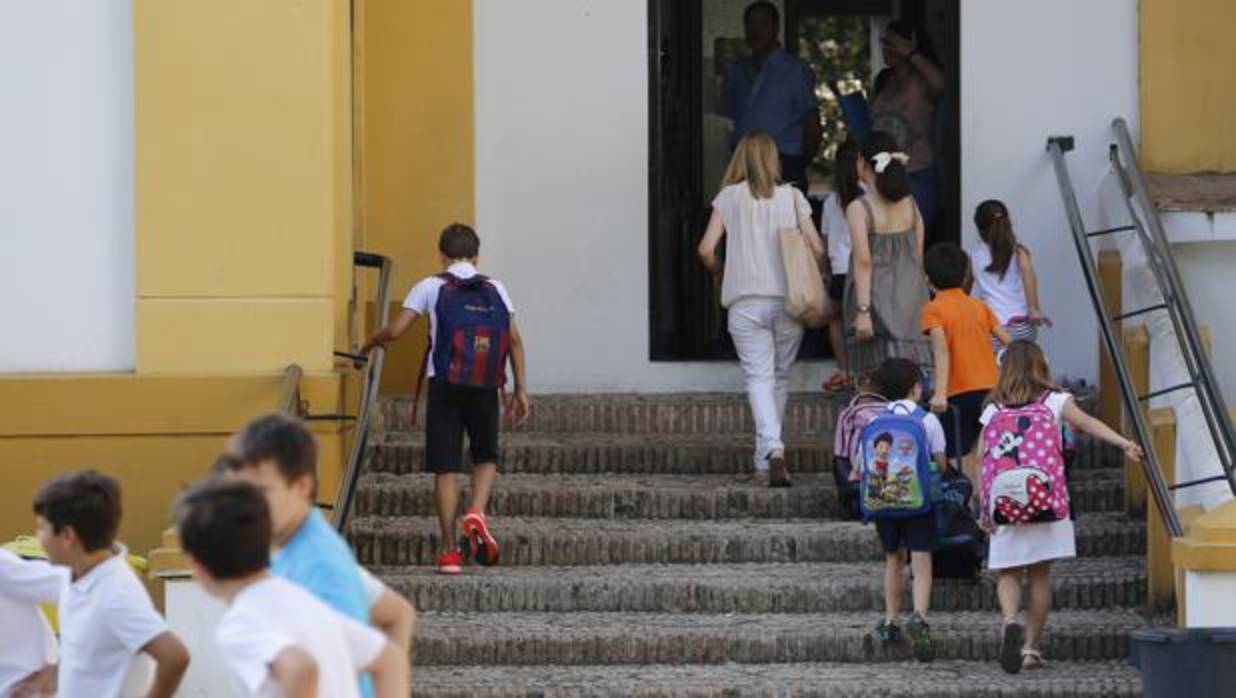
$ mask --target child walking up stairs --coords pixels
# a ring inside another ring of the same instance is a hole
[[[503,477],[491,500],[490,527],[503,548],[500,567],[467,566],[458,577],[435,574],[438,540],[420,434],[411,424],[411,400],[388,399],[361,486],[350,534],[361,562],[415,602],[420,612],[414,651],[413,692],[418,696],[934,696],[1103,697],[1141,695],[1140,680],[1126,662],[1130,631],[1145,626],[1145,529],[1121,513],[1123,480],[1118,458],[1084,443],[1071,475],[1079,559],[1060,564],[1053,577],[1054,607],[1043,648],[1050,668],[1009,677],[997,665],[1000,637],[994,579],[985,573],[978,583],[938,580],[931,594],[934,663],[916,663],[908,648],[864,641],[883,614],[883,553],[873,527],[841,520],[831,469],[831,433],[843,396],[794,395],[786,414],[787,460],[794,487],[776,490],[735,479],[750,468],[750,419],[743,395],[540,396],[523,430],[505,437],[498,464]]]

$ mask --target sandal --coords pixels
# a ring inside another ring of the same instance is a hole
[[[1037,650],[1029,649],[1022,649],[1021,654],[1022,662],[1020,667],[1024,670],[1042,670],[1045,666],[1041,653]]]
[[[1025,653],[1029,650],[1023,650],[1022,646],[1024,639],[1024,627],[1015,621],[1007,621],[1003,627],[999,653],[999,664],[1006,673],[1017,674],[1025,667]]]
[[[838,370],[821,384],[821,389],[827,392],[846,392],[850,387],[850,381],[848,375]]]

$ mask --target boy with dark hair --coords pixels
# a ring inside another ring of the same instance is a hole
[[[380,698],[409,695],[407,656],[376,631],[332,609],[300,587],[270,574],[271,515],[263,494],[247,482],[211,481],[193,488],[181,497],[174,508],[180,542],[195,578],[207,592],[229,605],[215,630],[215,640],[232,674],[233,685],[241,696],[282,695],[286,696],[359,697],[357,674],[369,671]]]
[[[455,474],[463,471],[463,437],[467,433],[472,463],[472,500],[460,526],[473,556],[482,564],[496,564],[499,558],[499,545],[490,532],[485,511],[496,478],[499,449],[499,390],[506,381],[505,365],[509,356],[514,379],[514,414],[521,421],[529,412],[524,350],[509,294],[501,283],[478,273],[479,239],[471,227],[454,222],[441,232],[438,248],[444,272],[421,281],[408,293],[402,314],[375,332],[361,348],[362,354],[402,336],[419,316],[429,315],[429,344],[425,370],[429,381],[426,432],[426,468],[434,474],[434,500],[441,533],[442,549],[436,563],[440,574],[460,574],[464,558],[456,539],[455,523],[459,493]]]
[[[179,685],[190,660],[186,648],[156,612],[143,586],[128,564],[126,548],[114,541],[121,517],[121,491],[116,480],[91,470],[61,475],[42,486],[33,501],[38,539],[51,563],[69,568],[59,595],[58,618],[63,642],[58,673],[59,695],[98,698],[116,698],[138,689],[139,682],[149,681],[150,659],[156,665],[148,697],[171,698]]]
[[[212,469],[249,482],[265,496],[271,519],[272,573],[303,587],[328,606],[360,623],[372,623],[383,630],[392,642],[409,650],[416,612],[406,599],[365,574],[347,543],[330,525],[314,505],[318,485],[316,440],[300,421],[283,415],[273,414],[254,419],[230,439],[227,453],[218,459]],[[361,695],[372,695],[368,680],[362,680]]]
[[[950,444],[950,452],[967,454],[967,461],[981,428],[979,421],[987,394],[997,384],[998,372],[991,340],[993,336],[1006,346],[1011,339],[989,307],[983,302],[968,295],[962,288],[969,275],[969,256],[954,243],[939,243],[928,250],[924,260],[925,271],[937,296],[924,307],[921,317],[921,329],[931,339],[934,370],[934,386],[929,405],[934,412],[944,412],[950,405],[957,409],[960,421],[960,432],[956,437],[950,433],[947,439],[959,438],[960,444]],[[965,468],[971,481],[978,481],[972,463]]]
[[[876,518],[875,524],[885,555],[884,595],[885,599],[885,619],[876,626],[876,636],[887,645],[900,640],[899,618],[902,596],[905,552],[910,554],[913,577],[912,595],[914,612],[906,627],[916,656],[921,661],[932,661],[934,653],[926,617],[929,608],[932,585],[932,552],[935,546],[936,528],[934,513],[930,512],[902,518]],[[884,361],[873,373],[870,380],[877,391],[888,399],[890,411],[900,406],[912,413],[916,411],[922,395],[922,374],[916,363],[906,358],[891,358]],[[947,465],[945,454],[945,433],[935,414],[927,413],[921,419],[928,446],[937,469],[943,470]]]

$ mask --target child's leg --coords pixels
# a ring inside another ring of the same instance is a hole
[[[1026,648],[1035,650],[1039,649],[1048,613],[1050,609],[1052,600],[1052,592],[1050,582],[1051,561],[1045,561],[1029,566],[1028,571],[1030,591],[1027,612],[1027,623]]]
[[[997,593],[1003,619],[1006,624],[1015,621],[1021,609],[1022,591],[1022,580],[1025,568],[1021,567],[1000,570],[997,585]]]
[[[487,509],[488,502],[497,476],[497,465],[493,461],[474,466],[471,479],[472,487],[472,494],[470,509],[484,513]]]
[[[440,527],[441,539],[441,550],[445,552],[457,549],[456,533],[454,524],[458,505],[458,489],[455,473],[437,473],[434,479],[434,501]]]
[[[925,618],[929,610],[933,579],[932,553],[915,551],[911,555],[911,564],[913,572],[913,597],[914,611]]]
[[[886,553],[886,561],[884,579],[884,587],[886,620],[891,623],[896,623],[899,616],[903,590],[903,571],[904,561],[902,551]],[[917,578],[914,583],[917,585]]]

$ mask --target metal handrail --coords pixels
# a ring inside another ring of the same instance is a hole
[[[1113,165],[1121,175],[1120,179],[1125,192],[1125,201],[1144,246],[1149,266],[1155,276],[1188,372],[1230,488],[1236,495],[1236,476],[1233,465],[1236,460],[1236,436],[1224,398],[1218,385],[1210,359],[1205,349],[1192,307],[1170,249],[1162,223],[1148,190],[1125,119],[1117,118],[1111,123],[1116,136],[1116,147],[1111,155]],[[1142,213],[1140,217],[1133,207],[1134,199]]]
[[[1047,149],[1051,157],[1065,209],[1085,279],[1098,320],[1103,340],[1116,372],[1124,406],[1133,424],[1137,441],[1142,445],[1145,455],[1142,461],[1142,466],[1150,486],[1151,493],[1170,537],[1181,537],[1184,532],[1161,467],[1144,413],[1139,404],[1121,346],[1116,337],[1109,309],[1097,273],[1097,267],[1064,156],[1074,145],[1071,137],[1048,138]]]
[[[379,392],[386,349],[379,345],[366,357],[350,352],[345,354],[354,360],[364,360],[365,369],[358,415],[355,422],[355,432],[342,480],[333,508],[335,528],[342,532],[347,523],[361,470],[361,464],[367,448],[370,422]],[[389,318],[388,300],[392,263],[388,257],[377,254],[355,251],[353,261],[354,267],[377,268],[379,273],[375,302],[378,312],[378,327],[385,326]]]
[[[278,412],[285,415],[299,415],[301,411],[299,385],[303,372],[300,366],[296,364],[290,364],[284,370],[281,394],[277,407]]]

